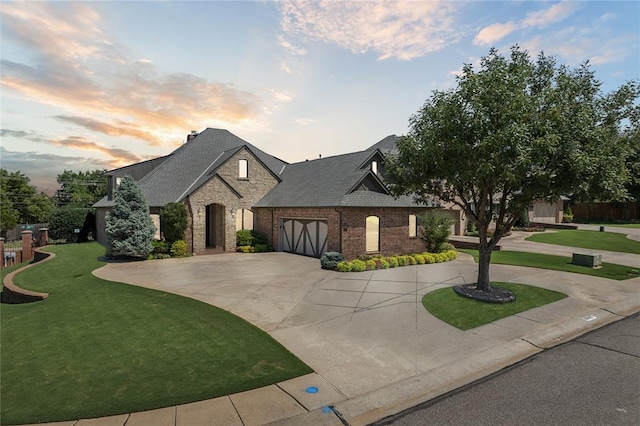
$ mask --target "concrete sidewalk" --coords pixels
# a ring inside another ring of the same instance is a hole
[[[310,366],[316,373],[271,386],[221,398],[157,410],[111,417],[58,423],[62,425],[198,425],[203,424],[364,425],[391,415],[479,379],[541,351],[640,310],[640,279],[614,281],[583,275],[503,265],[491,265],[492,280],[525,283],[564,292],[569,298],[467,331],[462,331],[436,319],[423,308],[421,300],[426,293],[440,288],[476,281],[477,267],[470,256],[462,254],[458,260],[442,264],[411,266],[394,269],[344,274],[319,269],[319,260],[281,253],[203,256],[138,263],[110,264],[94,272],[100,277],[180,294],[222,307],[261,327]]]

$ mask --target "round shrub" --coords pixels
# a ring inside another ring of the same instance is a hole
[[[242,229],[244,230],[238,230],[236,233],[236,245],[239,246],[249,246],[253,244],[253,237],[250,230]]]
[[[387,269],[390,267],[389,263],[386,259],[382,258],[379,262],[379,268],[382,269]]]
[[[416,264],[420,265],[425,264],[425,259],[423,255],[421,254],[414,254],[413,256],[414,260],[415,258]]]
[[[434,255],[430,253],[427,253],[423,255],[425,259],[425,263],[428,264],[432,264],[436,262]]]
[[[407,257],[408,263],[410,265],[415,265],[418,263],[413,255],[409,255],[405,257]]]
[[[336,266],[336,270],[340,272],[350,272],[352,269],[352,263],[347,261],[341,261],[343,262],[339,262]]]
[[[351,271],[354,272],[361,272],[366,270],[367,268],[366,264],[363,260],[356,259],[352,261],[352,267]]]
[[[365,261],[367,271],[368,270],[375,270],[377,267],[376,262],[372,259]]]
[[[270,251],[270,247],[266,244],[255,244],[253,252],[256,253],[268,252]]]
[[[329,270],[335,270],[338,263],[344,261],[344,257],[342,253],[336,252],[326,252],[322,254],[320,259],[321,263],[321,268]]]
[[[391,256],[393,257],[388,257],[387,259],[390,268],[394,268],[399,266],[399,262],[397,257]]]
[[[408,265],[408,261],[407,256],[399,256],[397,257],[398,265],[401,266],[406,266]]]
[[[449,261],[451,261],[457,259],[458,253],[456,250],[448,250],[448,251],[444,253],[447,255]]]
[[[243,253],[251,253],[254,251],[254,247],[253,247],[249,245],[244,245],[242,246],[238,246],[237,250]]]
[[[455,250],[455,246],[453,244],[446,242],[448,243],[443,243],[441,247],[441,252],[445,252],[451,250]]]
[[[170,252],[173,257],[185,257],[187,253],[187,245],[185,241],[183,240],[179,240],[174,242],[171,246]]]
[[[436,263],[440,263],[444,262],[448,260],[445,254],[443,253],[438,253],[434,255]]]

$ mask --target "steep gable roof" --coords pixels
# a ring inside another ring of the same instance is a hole
[[[368,148],[368,150],[378,150],[386,155],[388,152],[394,153],[398,150],[397,146],[397,142],[400,137],[396,135],[390,135]]]
[[[243,147],[250,152],[279,180],[278,174],[287,163],[262,151],[254,146],[226,130],[208,128],[203,131],[170,154],[164,162],[139,180],[138,185],[149,206],[163,206],[171,202],[179,202],[215,175],[215,171]],[[110,203],[102,201],[96,207],[106,206]]]
[[[408,196],[397,199],[391,196],[381,179],[367,167],[371,160],[382,154],[376,149],[369,150],[318,159],[287,165],[281,175],[282,181],[257,203],[255,207],[322,207],[359,206],[384,207],[417,206]]]

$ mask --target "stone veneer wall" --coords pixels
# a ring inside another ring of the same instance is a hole
[[[224,251],[236,251],[236,222],[235,217],[237,209],[249,209],[279,182],[260,162],[249,150],[242,149],[221,166],[215,173],[221,177],[219,178],[215,176],[189,196],[186,202],[188,208],[192,213],[187,234],[188,245],[195,254],[204,252],[206,248],[206,216],[205,209],[207,205],[216,204],[224,206],[224,222],[225,226]],[[242,159],[248,160],[248,178],[242,179],[238,177],[238,162]],[[220,178],[221,178],[241,196],[236,195]]]
[[[418,237],[409,238],[409,214],[421,215],[425,209],[415,208],[375,208],[343,207],[340,208],[256,208],[256,229],[266,235],[272,245],[279,251],[279,240],[281,219],[286,218],[316,219],[328,221],[328,232],[327,251],[337,251],[343,253],[347,259],[352,259],[366,253],[366,216],[378,216],[380,220],[380,251],[375,253],[386,255],[417,253],[424,251],[426,246],[420,237],[422,231],[419,226]]]

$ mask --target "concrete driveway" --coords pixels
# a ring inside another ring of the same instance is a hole
[[[475,281],[478,267],[468,255],[461,254],[460,259],[447,263],[344,274],[320,269],[319,260],[285,253],[242,254],[238,253],[127,263],[112,263],[95,271],[95,275],[108,280],[128,283],[191,297],[230,311],[263,329],[304,361],[347,399],[426,373],[446,370],[445,366],[454,365],[456,369],[470,367],[481,370],[483,359],[507,358],[517,352],[540,350],[522,340],[522,336],[543,334],[553,330],[562,332],[563,324],[575,321],[586,312],[592,312],[601,318],[614,315],[599,308],[622,302],[637,306],[639,302],[638,279],[618,282],[582,275],[520,267],[492,265],[492,280],[520,282],[562,291],[569,294],[569,298],[467,331],[461,331],[431,316],[420,303],[423,295],[438,288]]]

